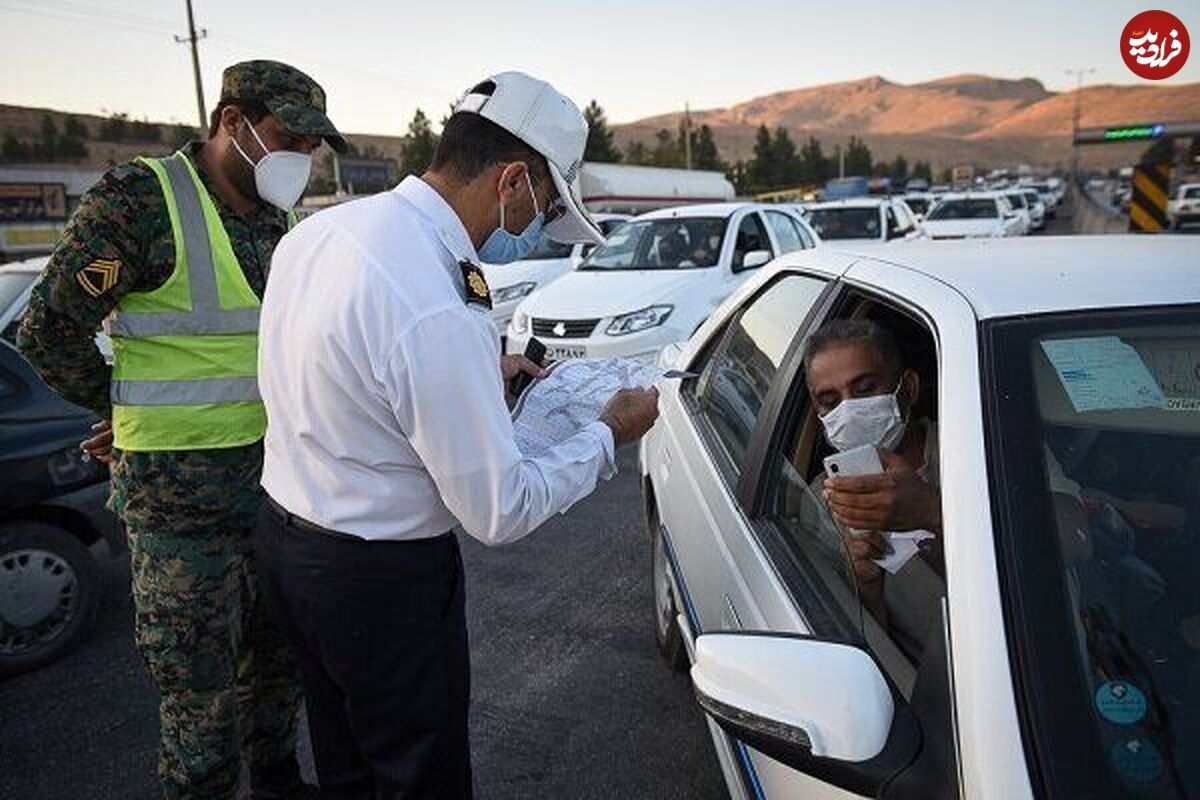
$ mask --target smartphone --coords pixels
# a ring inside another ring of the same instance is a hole
[[[836,453],[827,457],[823,461],[827,477],[838,477],[879,474],[884,472],[876,447],[868,444],[844,452]]]
[[[524,355],[535,364],[542,366],[546,353],[546,346],[537,338],[531,337],[524,351]],[[518,397],[533,380],[532,376],[522,372],[513,377],[510,382],[510,390],[513,395]]]

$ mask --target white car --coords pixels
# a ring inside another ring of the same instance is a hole
[[[1028,235],[1034,229],[1033,214],[1026,196],[1023,190],[1013,188],[1004,190],[1000,192],[1008,201],[1020,220],[1020,235]]]
[[[508,264],[483,264],[482,268],[489,285],[493,303],[492,318],[500,332],[504,334],[516,307],[524,297],[577,267],[596,245],[562,244],[543,237],[537,246],[524,259]],[[591,215],[604,235],[608,235],[631,217],[623,214],[601,214]]]
[[[1172,226],[1177,229],[1186,224],[1200,221],[1200,183],[1186,183],[1179,186],[1176,197],[1168,201],[1167,214]]]
[[[996,192],[947,193],[931,210],[922,224],[932,239],[990,238],[1016,236],[1021,235],[1024,225],[1020,217],[1003,194]]]
[[[810,204],[806,206],[805,218],[824,242],[835,242],[839,246],[853,246],[863,244],[879,244],[923,238],[924,231],[908,206],[898,198],[869,196]]]
[[[647,213],[621,226],[576,269],[521,301],[507,329],[506,352],[522,353],[532,335],[546,344],[548,359],[619,356],[653,360],[664,345],[687,339],[724,299],[761,266],[782,253],[813,247],[818,241],[807,224],[786,207],[744,203],[681,206]]]
[[[640,467],[649,533],[656,641],[670,664],[689,672],[734,800],[822,800],[863,796],[891,798],[1194,797],[1200,777],[1200,609],[1195,575],[1200,556],[1200,381],[1192,372],[1200,351],[1200,244],[1178,237],[1104,236],[927,243],[860,256],[824,249],[784,257],[733,294],[688,343],[665,349],[660,363],[700,374],[660,386],[660,419],[641,444]],[[826,320],[866,318],[890,329],[922,388],[908,419],[938,430],[924,457],[939,464],[941,534],[896,572],[882,577],[882,606],[865,607],[843,534],[827,511],[818,485],[828,447],[805,380],[804,343]]]
[[[1028,187],[1024,187],[1019,189],[1026,199],[1027,206],[1030,212],[1032,225],[1033,230],[1041,230],[1045,228],[1046,207],[1039,194],[1034,190]]]

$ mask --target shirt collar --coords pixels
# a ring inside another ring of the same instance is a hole
[[[423,215],[433,227],[439,238],[456,263],[465,260],[477,266],[479,262],[477,252],[462,222],[454,210],[437,191],[419,177],[411,175],[403,180],[392,190],[405,199]]]

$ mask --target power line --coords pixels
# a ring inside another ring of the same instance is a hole
[[[86,12],[67,9],[59,11],[44,8],[21,5],[13,5],[11,0],[7,3],[0,3],[0,11],[6,11],[14,13],[56,19],[69,22],[83,22],[102,27],[116,28],[137,33],[159,35],[168,35],[172,33],[171,29],[163,27],[153,27],[140,23],[92,15]]]

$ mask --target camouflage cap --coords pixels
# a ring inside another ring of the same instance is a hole
[[[221,99],[257,100],[263,103],[273,116],[291,133],[303,136],[321,136],[336,152],[343,153],[347,150],[346,141],[326,115],[326,102],[324,90],[310,77],[295,67],[272,60],[254,60],[237,63],[227,68],[223,73]]]

